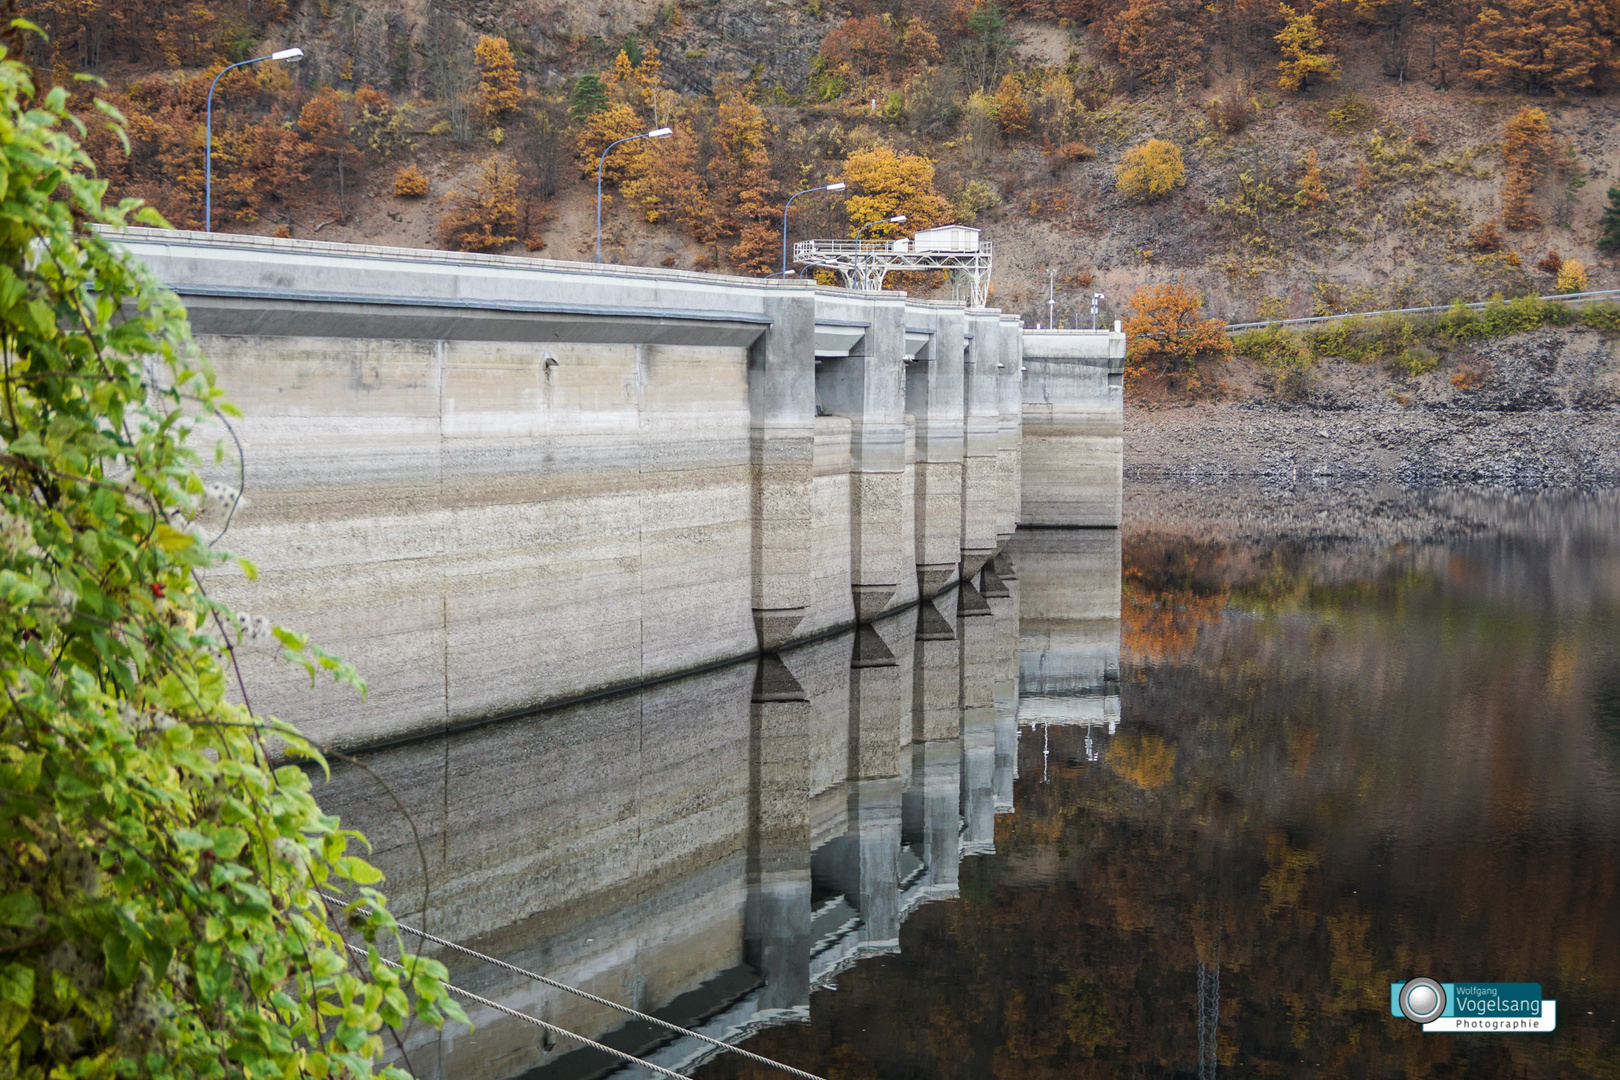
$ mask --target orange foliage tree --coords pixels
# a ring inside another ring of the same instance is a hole
[[[298,126],[314,149],[315,158],[335,180],[338,199],[338,216],[340,221],[347,220],[348,210],[347,196],[349,173],[359,165],[362,159],[358,148],[353,144],[351,136],[351,119],[352,98],[328,87],[323,89],[305,105],[299,116]]]
[[[492,121],[518,109],[523,104],[523,94],[510,45],[505,37],[481,36],[474,50],[475,60],[481,72],[480,97],[486,119]]]
[[[1208,18],[1202,6],[1189,0],[1127,0],[1103,25],[1102,36],[1104,44],[1124,70],[1130,82],[1159,86],[1173,84],[1179,76],[1199,70],[1204,62],[1208,30]]]
[[[1003,77],[996,95],[996,121],[1002,132],[1010,136],[1024,136],[1029,134],[1031,121],[1031,107],[1018,77],[1011,72]]]
[[[847,65],[853,73],[866,78],[872,78],[885,72],[898,44],[892,18],[886,15],[870,14],[862,18],[851,18],[827,35],[822,44],[820,53],[824,60],[833,65]]]
[[[601,155],[608,146],[617,140],[645,132],[648,127],[629,105],[618,103],[588,115],[579,121],[575,135],[575,158],[582,176],[594,180],[600,162],[605,182],[616,185],[632,172],[634,164],[645,151],[642,141],[617,148],[606,162],[601,162]]]
[[[869,150],[853,153],[845,160],[844,179],[853,193],[845,203],[851,226],[851,236],[861,226],[874,221],[903,214],[908,218],[902,226],[885,223],[874,226],[863,235],[875,238],[925,229],[946,220],[951,210],[951,204],[935,190],[935,167],[928,158],[899,151],[887,145],[879,145]]]
[[[439,239],[443,247],[465,251],[490,251],[499,249],[522,238],[522,205],[519,188],[520,178],[517,170],[505,157],[497,155],[486,163],[477,182],[470,190],[458,192],[438,225]]]
[[[1202,295],[1187,286],[1183,277],[1174,282],[1140,289],[1129,301],[1130,314],[1123,324],[1128,342],[1127,372],[1137,377],[1156,376],[1194,381],[1197,363],[1204,360],[1227,359],[1233,350],[1222,320],[1202,316]]]
[[[1274,36],[1283,58],[1278,65],[1278,86],[1284,90],[1303,91],[1313,78],[1336,79],[1340,69],[1330,52],[1331,46],[1316,16],[1309,11],[1298,11],[1285,5],[1281,9],[1285,19],[1284,27]]]
[[[1552,147],[1552,137],[1545,112],[1538,108],[1524,107],[1509,121],[1504,134],[1502,155],[1508,171],[1502,190],[1503,222],[1511,231],[1537,227],[1543,222],[1531,205],[1533,187],[1542,174]]]
[[[763,112],[739,91],[733,90],[718,105],[710,137],[715,149],[707,169],[710,205],[717,219],[716,233],[723,236],[737,235],[742,239],[728,253],[735,267],[745,272],[763,273],[774,262],[779,244],[762,244],[765,234],[777,235],[771,220],[777,187],[771,179],[766,138],[766,120]]]
[[[113,197],[143,198],[170,222],[181,227],[201,227],[204,179],[204,106],[209,82],[218,70],[217,66],[184,78],[154,74],[130,83],[123,92],[105,95],[127,120],[128,149],[108,130],[87,96],[81,107],[86,125],[83,143]],[[277,208],[290,209],[305,193],[311,147],[296,130],[288,130],[282,108],[294,96],[283,72],[252,73],[251,69],[232,72],[220,80],[215,96],[213,182],[216,220],[251,221]]]
[[[1122,193],[1138,201],[1149,202],[1161,198],[1185,184],[1186,170],[1179,147],[1169,141],[1154,138],[1124,154],[1116,166],[1116,183]]]
[[[1591,88],[1606,67],[1610,39],[1620,18],[1610,14],[1605,28],[1604,6],[1575,0],[1508,0],[1482,9],[1469,31],[1461,53],[1463,60],[1475,65],[1474,78],[1482,84],[1518,87],[1533,94],[1553,90],[1582,90]]]

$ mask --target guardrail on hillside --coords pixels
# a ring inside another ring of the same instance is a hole
[[[1277,326],[1293,326],[1317,324],[1353,318],[1362,318],[1386,315],[1407,315],[1450,311],[1456,304],[1361,312],[1350,312],[1334,315],[1240,323],[1227,323],[1226,332]],[[1556,294],[1536,298],[1542,301],[1566,302],[1591,300],[1609,297],[1620,297],[1620,288],[1568,294]],[[1468,303],[1463,305],[1466,309],[1482,310],[1498,300]]]

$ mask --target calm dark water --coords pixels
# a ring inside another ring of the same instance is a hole
[[[1579,496],[1510,500],[1484,512],[1473,536],[1428,543],[1271,543],[1129,531],[1123,537],[1119,721],[1114,734],[1072,724],[1022,732],[1014,812],[997,819],[994,855],[962,862],[960,899],[920,908],[901,929],[899,953],[860,964],[811,998],[809,1022],[766,1031],[746,1046],[836,1080],[876,1077],[1332,1076],[1355,1077],[1620,1077],[1620,501]],[[1389,982],[1423,974],[1447,980],[1538,981],[1558,1005],[1558,1032],[1544,1035],[1430,1035],[1389,1014]],[[703,1077],[767,1074],[733,1059],[713,1063]]]
[[[401,918],[502,959],[727,1039],[832,1080],[925,1077],[1620,1077],[1620,496],[1135,490],[1135,517],[1156,527],[1019,533],[1008,552],[1016,577],[781,656],[535,717],[368,755],[371,773],[339,766],[321,802],[371,838]],[[476,1032],[412,1030],[403,1041],[421,1080],[596,1080],[613,1062],[490,1010],[470,1009]],[[1558,1031],[1542,1035],[1430,1035],[1389,1014],[1389,982],[1425,974],[1443,981],[1537,981],[1558,1004]],[[454,982],[511,1007],[686,1071],[701,1049],[478,961],[445,954]],[[780,1075],[725,1056],[696,1069],[701,1080]]]

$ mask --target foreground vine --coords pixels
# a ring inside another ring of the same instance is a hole
[[[0,801],[0,1075],[28,1077],[369,1077],[383,1072],[384,1034],[417,1016],[434,1025],[465,1016],[445,994],[443,966],[401,950],[375,868],[350,852],[363,839],[320,811],[302,768],[272,761],[265,740],[273,738],[288,756],[323,760],[292,726],[259,716],[227,692],[231,649],[239,636],[275,634],[293,660],[364,687],[350,669],[289,631],[234,614],[204,594],[196,573],[226,558],[207,544],[240,501],[235,490],[204,484],[186,440],[213,415],[233,414],[194,347],[180,302],[115,245],[117,226],[162,221],[131,201],[103,208],[105,188],[73,136],[63,90],[37,98],[29,69],[0,53]],[[320,890],[353,897],[349,910],[329,909]],[[349,942],[364,946],[365,960],[350,960]]]

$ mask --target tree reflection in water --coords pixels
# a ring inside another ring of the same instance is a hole
[[[746,1045],[834,1080],[905,1076],[1010,1080],[1131,1076],[1620,1077],[1620,533],[1614,501],[1543,502],[1486,536],[1441,544],[1258,544],[1128,532],[1124,541],[1120,728],[1088,762],[1082,728],[1052,727],[1044,784],[1041,738],[1023,738],[1014,813],[996,819],[996,856],[963,861],[960,900],[920,908],[902,928],[900,953],[862,964],[812,999],[810,1024],[766,1031]],[[1476,1036],[1428,1034],[1389,1014],[1389,982],[1424,974],[1444,980],[1538,981],[1559,1006],[1556,1034]],[[701,1073],[705,1080],[766,1073],[723,1059]]]

